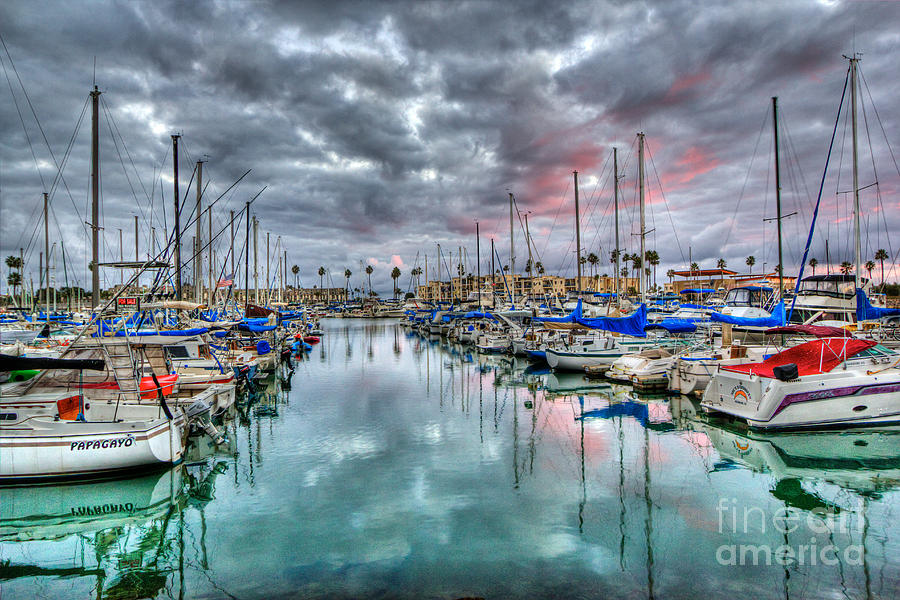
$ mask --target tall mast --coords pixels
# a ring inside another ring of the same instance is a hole
[[[618,189],[617,151],[617,148],[613,148],[614,156],[614,177],[613,181],[614,185],[615,227],[615,274],[614,272],[616,300],[618,306],[619,303],[619,285],[620,263],[619,216]]]
[[[481,293],[482,291],[480,265],[480,234],[479,223],[476,219],[476,269],[477,271],[476,288],[478,296],[478,303],[479,311],[481,311],[482,306]]]
[[[530,211],[527,211],[524,216],[525,220],[526,236],[526,243],[528,250],[528,263],[530,268],[529,272],[531,277],[533,277],[534,271],[534,267],[529,228],[528,223],[528,215]]]
[[[231,243],[230,252],[231,274],[231,279],[237,278],[236,277],[234,261],[234,243],[235,239],[234,226],[234,212],[232,209],[230,212],[230,225]]]
[[[49,298],[50,282],[49,237],[48,198],[49,194],[45,192],[43,193],[44,205],[44,229],[45,237],[44,254],[47,259],[45,265],[45,276],[44,278],[46,282],[45,302],[47,306],[47,319],[49,324],[49,314],[50,296]]]
[[[638,133],[639,145],[639,179],[640,201],[640,257],[639,284],[641,303],[645,302],[645,280],[644,276],[645,268],[644,266],[646,253],[645,250],[645,196],[644,153],[644,133]]]
[[[195,210],[196,228],[196,247],[194,259],[195,302],[202,303],[202,230],[201,226],[202,220],[202,161],[198,160],[196,164],[197,175],[196,178],[196,206]]]
[[[514,201],[513,195],[510,191],[509,196],[510,218],[510,274],[515,274],[514,235],[513,207]]]
[[[782,231],[781,193],[780,176],[779,144],[778,135],[777,106],[777,97],[772,97],[773,109],[774,147],[775,167],[776,207],[777,213],[776,217],[777,223],[778,251],[779,299],[783,294],[783,270]]]
[[[208,283],[209,305],[211,308],[214,301],[216,289],[214,279],[214,261],[212,244],[213,236],[213,228],[212,205],[207,209],[209,220],[208,218],[209,229],[208,233],[209,235],[208,262]]]
[[[139,251],[138,228],[138,216],[136,215],[134,216],[135,246],[135,261],[136,263],[140,261],[139,256]],[[139,281],[140,277],[139,273],[134,282],[135,290],[139,290]]]
[[[259,303],[258,269],[258,220],[254,215],[253,222],[253,262],[254,270],[253,274],[255,295],[254,294],[255,303]]]
[[[119,240],[120,258],[119,257],[120,264],[124,262],[123,232],[123,231],[120,227],[119,230]],[[124,286],[124,269],[120,266],[119,270],[120,276],[120,288]]]
[[[582,277],[581,260],[580,227],[578,173],[577,171],[573,171],[575,196],[575,219],[576,241],[576,260],[577,270],[576,291],[581,298]]]
[[[175,270],[176,300],[182,300],[181,254],[181,243],[179,193],[178,158],[178,140],[181,135],[171,135],[173,146],[174,195],[174,215],[175,259]]]
[[[250,202],[246,201],[245,230],[245,246],[246,250],[245,257],[245,276],[244,280],[245,286],[245,317],[247,316],[247,312],[249,301],[249,253],[250,231],[250,214],[249,210],[250,206]]]
[[[91,305],[92,309],[99,305],[100,295],[99,262],[99,153],[99,97],[101,93],[95,84],[94,89],[90,94],[92,98],[92,140],[91,144],[92,160],[91,180],[92,186],[92,266],[92,296]]]
[[[266,290],[267,290],[266,294],[267,302],[271,295],[269,291],[270,286],[272,285],[272,281],[270,271],[271,262],[270,245],[270,232],[266,232]]]
[[[858,176],[858,144],[857,121],[857,76],[858,58],[855,54],[850,60],[851,72],[851,112],[853,156],[853,174],[854,215],[855,253],[855,287],[860,288],[861,253],[860,226],[860,210]]]

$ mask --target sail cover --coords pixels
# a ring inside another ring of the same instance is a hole
[[[532,319],[533,322],[540,323],[575,323],[583,316],[582,307],[582,301],[579,297],[576,307],[569,315],[562,317],[536,317]]]
[[[647,308],[645,304],[641,304],[638,308],[632,315],[625,317],[576,318],[578,324],[591,329],[601,329],[607,331],[638,337],[647,337],[644,329],[647,324]],[[576,310],[580,309],[580,302],[579,305]]]
[[[857,321],[875,320],[879,320],[885,317],[900,316],[900,309],[892,309],[876,307],[871,305],[863,289],[857,288],[856,293],[857,302],[856,313]]]
[[[726,315],[716,312],[710,313],[710,320],[714,322],[726,323],[739,326],[748,327],[762,327],[769,328],[782,326],[786,323],[784,302],[780,301],[772,310],[771,316],[767,317],[751,318],[745,318]]]
[[[644,327],[645,330],[662,329],[671,333],[691,333],[695,332],[697,328],[696,324],[696,320],[673,318],[666,318],[657,323],[653,323],[649,324]]]

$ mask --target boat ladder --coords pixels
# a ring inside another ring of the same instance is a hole
[[[127,394],[139,392],[138,379],[131,345],[126,338],[104,338],[101,342],[108,359],[108,364],[114,373],[120,391]]]

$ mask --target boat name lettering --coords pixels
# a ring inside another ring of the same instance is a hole
[[[131,513],[135,512],[133,503],[113,503],[95,506],[86,506],[72,507],[71,512],[72,516],[90,516],[107,514],[124,512]]]
[[[128,447],[134,444],[134,437],[130,435],[124,438],[85,441],[71,442],[70,451],[83,450],[100,449]]]

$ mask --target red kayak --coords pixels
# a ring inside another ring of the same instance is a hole
[[[320,342],[320,338],[316,336],[303,336],[303,341],[310,344],[316,344]]]

